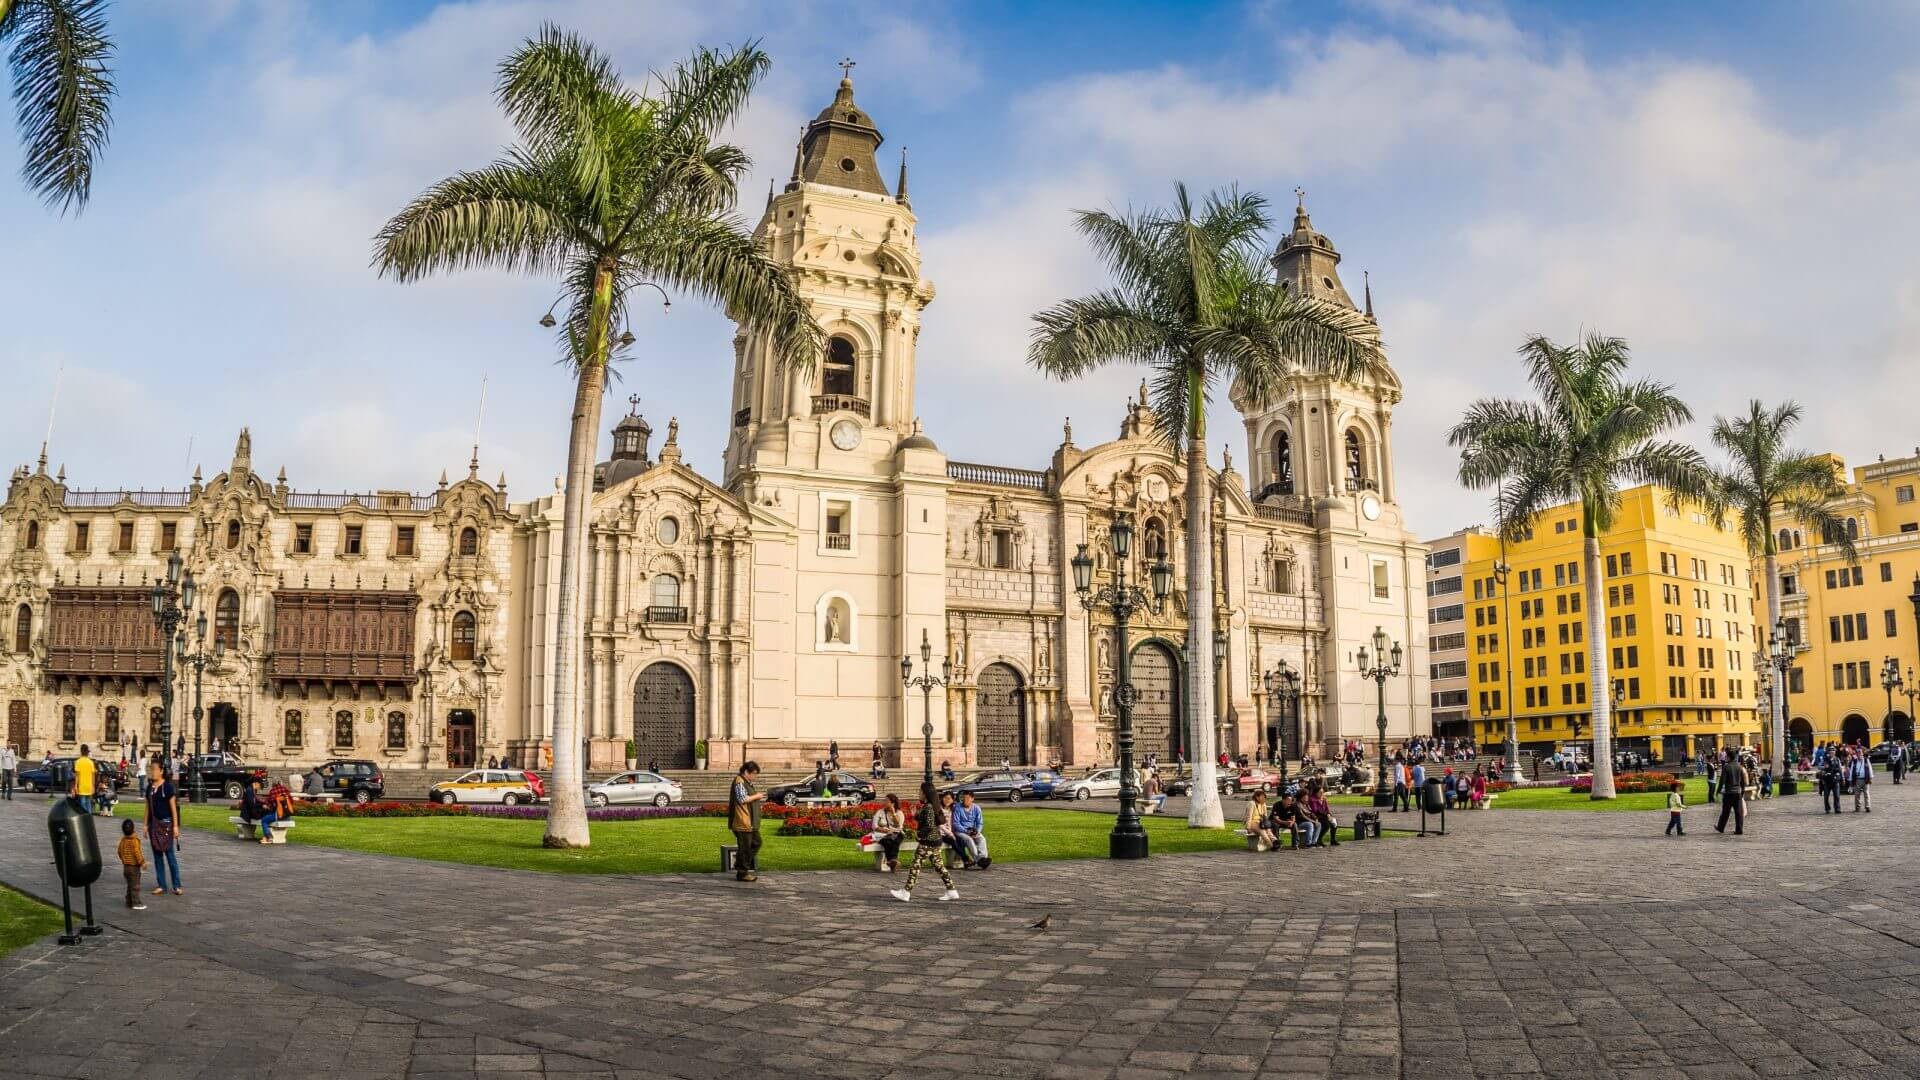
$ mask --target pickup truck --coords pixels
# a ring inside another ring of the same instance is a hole
[[[265,767],[244,765],[233,754],[203,754],[189,758],[183,763],[182,772],[185,788],[191,789],[196,765],[205,788],[208,792],[217,792],[229,799],[239,799],[249,782],[260,781],[264,792],[268,781],[268,771]]]

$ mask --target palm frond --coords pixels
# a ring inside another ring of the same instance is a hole
[[[561,267],[567,255],[584,244],[575,229],[577,219],[565,188],[566,163],[537,161],[517,153],[484,169],[460,173],[439,182],[388,221],[376,237],[373,262],[379,273],[406,282],[444,271],[481,267],[520,272],[552,271]]]
[[[734,217],[698,216],[672,216],[652,222],[640,235],[648,240],[621,267],[623,287],[644,275],[664,285],[688,291],[720,303],[731,317],[754,331],[770,331],[776,346],[788,362],[804,369],[810,366],[825,348],[825,337],[789,274],[760,249],[743,223]]]
[[[637,105],[608,58],[585,40],[550,23],[542,26],[537,37],[525,43],[500,64],[495,98],[519,132],[525,146],[539,156],[569,161],[575,193],[596,217],[601,217],[609,198],[609,139],[613,128],[622,124]]]
[[[770,69],[771,61],[755,39],[731,51],[703,48],[681,62],[664,78],[658,126],[666,140],[693,134],[708,140],[733,121],[745,106],[754,88]]]
[[[23,142],[22,174],[29,188],[63,213],[84,208],[90,198],[94,161],[108,143],[114,83],[109,64],[115,50],[107,32],[105,0],[27,0],[0,14],[0,42],[12,40],[9,55],[17,120]]]
[[[1166,321],[1159,313],[1143,310],[1118,292],[1108,291],[1062,302],[1035,315],[1028,357],[1030,364],[1051,377],[1062,380],[1076,378],[1102,366],[1121,361],[1144,362],[1157,367],[1172,361],[1178,355],[1182,343],[1179,328]]]

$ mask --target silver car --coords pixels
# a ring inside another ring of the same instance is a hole
[[[684,792],[678,782],[648,771],[629,771],[586,786],[586,800],[591,807],[603,807],[614,804],[651,804],[659,807],[681,801]]]
[[[1117,767],[1098,770],[1084,777],[1060,782],[1053,787],[1051,798],[1085,800],[1096,797],[1118,797],[1121,785],[1121,771]]]

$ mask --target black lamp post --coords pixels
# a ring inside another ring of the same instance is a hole
[[[1357,664],[1361,678],[1377,682],[1377,724],[1379,736],[1379,765],[1373,801],[1374,807],[1390,807],[1393,801],[1390,784],[1387,779],[1386,733],[1387,717],[1384,706],[1384,685],[1388,678],[1399,676],[1403,657],[1402,645],[1392,641],[1390,649],[1388,636],[1382,628],[1376,627],[1372,640],[1373,646],[1371,667],[1369,649],[1363,644],[1357,651]]]
[[[1610,683],[1610,716],[1616,718],[1620,717],[1620,705],[1625,697],[1626,684],[1625,679],[1616,677]],[[1617,733],[1624,725],[1620,719],[1614,719],[1614,729]],[[1621,748],[1616,753],[1626,750],[1623,737]]]
[[[1216,615],[1215,629],[1212,636],[1215,692],[1214,713],[1215,738],[1214,743],[1217,752],[1227,749],[1225,730],[1225,714],[1224,701],[1226,694],[1224,667],[1228,654],[1229,638],[1221,616]]]
[[[1285,733],[1287,721],[1297,719],[1297,711],[1300,694],[1300,676],[1283,657],[1278,660],[1274,670],[1265,675],[1265,684],[1271,699],[1278,709],[1280,720],[1275,726],[1277,735],[1276,750],[1283,789],[1287,780]]]
[[[1913,607],[1917,641],[1920,641],[1920,573],[1916,573],[1914,583],[1913,590],[1908,597]],[[1920,644],[1916,644],[1916,655],[1920,657]]]
[[[1881,675],[1881,683],[1886,693],[1887,705],[1883,720],[1883,742],[1890,742],[1893,738],[1892,716],[1894,711],[1893,702],[1894,691],[1903,687],[1898,659],[1888,655],[1884,660]]]
[[[164,580],[156,580],[150,591],[152,615],[160,638],[163,662],[161,734],[163,773],[169,780],[172,775],[172,737],[174,667],[172,641],[193,606],[197,586],[191,573],[182,573],[182,560],[177,550],[168,555]]]
[[[943,656],[940,675],[936,676],[932,673],[930,643],[927,632],[923,627],[922,644],[920,648],[923,675],[914,677],[911,657],[902,656],[901,665],[904,687],[919,688],[923,691],[923,720],[922,731],[924,743],[923,784],[933,784],[933,774],[931,762],[933,726],[931,722],[930,702],[932,690],[937,687],[944,689],[951,682],[951,659]]]
[[[201,803],[206,801],[203,776],[201,768],[203,711],[202,706],[202,686],[204,669],[211,664],[218,667],[224,658],[224,642],[216,635],[210,655],[207,648],[207,619],[204,610],[195,617],[194,624],[196,650],[191,653],[187,652],[187,636],[183,628],[174,640],[177,662],[184,667],[190,667],[194,674],[193,734],[194,742],[194,754],[190,764],[190,779],[191,801]]]
[[[1797,795],[1797,783],[1792,770],[1792,742],[1790,732],[1790,672],[1795,651],[1793,625],[1782,616],[1776,623],[1768,639],[1768,649],[1775,672],[1773,684],[1777,698],[1782,736],[1785,746],[1783,774],[1777,779],[1778,792],[1782,795]]]
[[[1151,595],[1127,582],[1127,563],[1134,529],[1129,515],[1118,515],[1111,528],[1110,536],[1115,557],[1114,583],[1094,588],[1092,578],[1094,562],[1085,543],[1080,544],[1070,563],[1081,606],[1090,613],[1105,609],[1113,612],[1118,662],[1114,695],[1118,719],[1117,738],[1121,770],[1120,809],[1110,837],[1110,857],[1116,859],[1142,859],[1148,856],[1148,836],[1138,817],[1136,805],[1138,793],[1133,764],[1133,736],[1131,711],[1140,694],[1131,682],[1127,638],[1128,623],[1136,609],[1160,614],[1171,591],[1172,571],[1164,556],[1157,558],[1150,569]]]
[[[1920,683],[1916,683],[1913,666],[1909,665],[1902,686],[1901,693],[1908,701],[1909,706],[1906,713],[1910,726],[1915,722],[1915,713],[1916,699],[1920,699]]]
[[[1502,661],[1505,676],[1503,705],[1506,718],[1506,735],[1504,755],[1507,763],[1502,778],[1509,782],[1518,783],[1524,780],[1518,761],[1518,739],[1516,707],[1513,691],[1512,652],[1512,627],[1508,611],[1508,582],[1513,568],[1505,560],[1505,541],[1503,532],[1501,543],[1501,556],[1493,565],[1492,572],[1500,593],[1499,618],[1508,624],[1498,631],[1503,644]]]

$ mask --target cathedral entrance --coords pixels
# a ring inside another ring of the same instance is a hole
[[[636,682],[634,696],[633,733],[636,760],[643,765],[651,762],[664,769],[689,769],[693,767],[694,717],[694,689],[691,679],[680,666],[666,662],[656,662],[643,670]]]
[[[1022,680],[1018,672],[1008,664],[995,662],[983,669],[977,680],[976,707],[976,759],[979,764],[993,766],[1004,760],[1017,764],[1029,764],[1030,749],[1027,744],[1026,699]]]
[[[1131,660],[1131,680],[1140,696],[1131,711],[1136,755],[1156,754],[1169,764],[1186,749],[1181,693],[1179,664],[1172,652],[1160,642],[1146,642],[1134,649]]]
[[[24,760],[28,754],[29,724],[29,703],[24,700],[15,699],[10,702],[8,712],[7,741]]]
[[[216,740],[223,751],[239,754],[239,719],[237,709],[232,704],[225,702],[216,702],[207,713],[206,747],[210,749]]]
[[[476,751],[476,722],[474,713],[469,710],[453,710],[448,713],[446,733],[447,741],[447,764],[449,768],[460,769],[470,768],[475,765]]]

